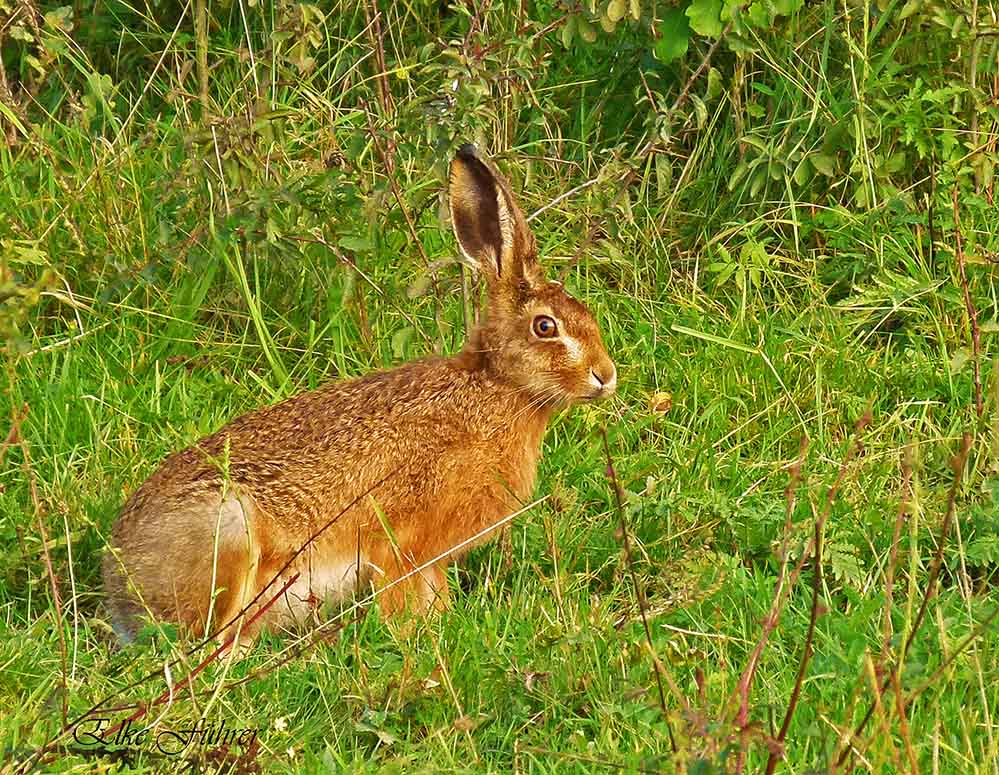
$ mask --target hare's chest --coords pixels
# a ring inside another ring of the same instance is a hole
[[[531,497],[534,491],[541,452],[541,434],[519,434],[510,436],[502,446],[503,451],[502,459],[497,461],[496,471],[502,473],[503,489],[521,502]]]

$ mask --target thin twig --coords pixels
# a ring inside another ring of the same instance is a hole
[[[886,571],[885,590],[885,602],[883,610],[882,636],[882,651],[883,659],[888,654],[892,632],[891,612],[893,604],[894,578],[897,565],[898,549],[903,525],[908,514],[911,491],[912,461],[913,451],[909,444],[904,450],[901,464],[902,478],[900,499]]]
[[[11,426],[5,439],[0,446],[0,466],[2,466],[9,448],[18,444],[20,425],[28,414],[28,404],[22,405],[21,412],[14,412]]]
[[[363,499],[368,497],[375,489],[397,473],[399,469],[394,470],[360,494],[344,507],[324,525],[311,535],[308,539],[274,575],[268,583],[238,612],[214,631],[204,636],[201,641],[190,648],[181,656],[168,663],[167,667],[172,668],[204,647],[249,611],[302,553],[345,514]],[[108,702],[124,693],[135,689],[160,676],[161,668],[151,672],[107,695],[74,720],[65,725],[38,750],[39,755],[50,750],[79,723],[104,707]]]
[[[980,332],[978,324],[976,308],[971,297],[965,264],[965,258],[962,241],[958,199],[958,188],[955,184],[952,193],[952,198],[955,244],[955,248],[961,285],[970,324],[973,355],[973,365],[976,413],[980,419],[983,415],[984,409],[980,368]]]
[[[646,603],[643,590],[634,565],[631,547],[630,535],[623,505],[623,491],[617,476],[610,450],[606,429],[602,427],[601,432],[607,463],[607,474],[612,486],[621,531],[626,564],[632,583],[643,627],[647,645],[656,662],[654,669],[662,714],[667,726],[671,748],[674,754],[678,750],[669,718],[658,655],[654,647],[646,611]]]
[[[480,530],[475,534],[450,547],[399,577],[370,593],[334,615],[284,648],[277,656],[281,657],[287,651],[301,648],[300,643],[307,637],[316,637],[328,627],[338,623],[350,613],[362,609],[383,593],[405,582],[414,576],[422,575],[424,571],[461,552],[465,547],[477,544],[488,535],[505,526],[528,511],[546,501],[549,495],[538,498]]]
[[[819,614],[819,593],[822,583],[822,564],[821,553],[822,539],[820,522],[816,520],[814,528],[814,570],[809,623],[803,651],[791,696],[785,714],[781,728],[776,737],[777,746],[771,748],[766,765],[766,775],[772,775],[778,763],[783,757],[783,747],[793,714],[798,703],[808,665],[813,653],[814,632]]]
[[[370,111],[365,111],[370,136],[380,157],[386,169],[386,174],[393,194],[402,212],[411,236],[423,261],[425,267],[429,267],[431,262],[418,236],[414,222],[403,200],[394,176],[394,164],[388,151],[379,143],[377,131],[372,120]]]
[[[732,27],[732,21],[729,21],[723,29],[717,39],[713,41],[698,66],[687,80],[670,109],[668,114],[670,117],[682,108],[689,97],[690,91],[693,85],[709,65],[713,55]],[[654,139],[648,142],[636,156],[645,157],[656,149],[658,145],[658,140]]]
[[[369,9],[368,0],[365,0],[362,4],[366,20],[366,30],[371,40],[371,46],[375,53],[375,65],[377,69],[375,75],[379,90],[379,95],[383,118],[391,115],[393,108],[393,103],[388,79],[382,32],[380,23],[382,12],[377,8],[376,0],[370,0],[374,9]]]
[[[56,615],[56,626],[60,647],[61,671],[61,709],[63,725],[68,721],[68,697],[67,680],[68,668],[67,649],[63,624],[63,610],[60,591],[49,550],[49,541],[43,518],[43,507],[38,493],[36,478],[32,467],[29,446],[20,431],[20,422],[27,416],[28,408],[25,404],[19,419],[15,414],[14,422],[11,431],[22,452],[22,469],[29,484],[29,489],[41,541],[43,557]]]
[[[526,221],[529,223],[549,209],[556,206],[565,200],[583,191],[597,183],[600,180],[599,175],[597,177],[590,179],[558,196],[548,203],[536,210],[526,217]]]
[[[356,262],[349,257],[337,247],[320,236],[306,237],[285,234],[284,238],[290,241],[310,243],[322,246],[331,252],[340,262],[353,271],[381,297],[385,302],[389,304],[407,320],[413,328],[423,339],[427,345],[432,347],[434,343],[430,337],[423,331],[414,317],[398,303],[368,275],[358,267]]]
[[[150,708],[162,704],[177,691],[191,684],[193,679],[230,647],[238,636],[238,632],[234,632],[207,657],[203,660],[178,684],[169,686],[150,704],[138,704],[132,714],[104,733],[111,736],[127,725],[145,716]],[[95,706],[72,722],[69,726],[32,753],[29,757],[18,765],[16,771],[21,775],[26,775],[42,762],[43,758],[56,748],[61,737],[92,716],[103,704],[103,702]],[[271,598],[246,622],[245,626],[250,626],[275,604],[293,583],[299,578],[300,574],[296,573],[288,579],[279,591]],[[158,676],[160,670],[152,674]]]

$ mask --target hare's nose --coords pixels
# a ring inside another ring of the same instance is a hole
[[[606,393],[613,392],[616,386],[617,377],[616,372],[616,366],[609,361],[605,364],[601,364],[597,367],[591,367],[590,372],[591,380],[595,386],[601,389]]]

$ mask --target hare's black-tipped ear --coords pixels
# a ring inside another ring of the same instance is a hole
[[[535,280],[541,274],[536,262],[536,248],[534,239],[506,181],[478,156],[474,146],[464,145],[458,151],[450,167],[449,200],[453,228],[461,252],[466,261],[483,273],[491,286]]]

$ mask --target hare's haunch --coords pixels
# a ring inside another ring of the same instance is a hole
[[[116,523],[102,572],[116,629],[125,640],[132,638],[145,615],[179,623],[197,636],[231,620],[245,644],[262,628],[301,624],[318,602],[350,596],[361,583],[384,587],[438,556],[456,559],[451,550],[517,509],[532,494],[543,435],[552,413],[563,405],[608,396],[616,387],[616,373],[592,314],[557,283],[547,281],[538,263],[536,242],[505,180],[469,146],[462,147],[450,165],[450,207],[454,230],[463,259],[476,267],[488,285],[487,313],[460,353],[450,358],[428,358],[321,388],[238,417],[216,433],[172,456],[128,499]],[[447,605],[446,559],[388,588],[379,598],[384,611]],[[298,578],[261,617],[253,614],[297,572]],[[310,543],[310,538],[342,511],[342,515]]]

